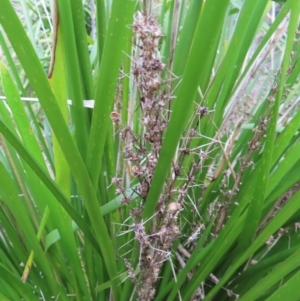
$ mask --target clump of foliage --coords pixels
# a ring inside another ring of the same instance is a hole
[[[57,0],[48,5],[41,0],[34,8],[31,1],[22,2],[23,15],[40,16],[40,7],[47,15],[52,11],[53,19],[40,17],[23,19],[20,7],[7,0],[2,0],[0,14],[0,44],[4,55],[0,64],[1,86],[5,96],[0,108],[1,151],[0,156],[0,294],[1,300],[164,300],[280,300],[288,292],[290,300],[298,300],[299,258],[299,241],[298,237],[300,204],[299,140],[300,2],[290,0],[280,6],[265,0],[231,1],[227,0],[155,1],[110,0],[83,3],[79,0]],[[47,41],[33,35],[32,28],[39,28],[42,23]],[[53,48],[49,60],[49,28],[53,28]],[[23,101],[32,94],[39,101],[35,104]],[[49,65],[48,76],[43,70]],[[28,36],[23,26],[30,28]]]

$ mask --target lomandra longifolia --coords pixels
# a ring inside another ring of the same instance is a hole
[[[194,161],[183,180],[177,181],[178,177],[181,173],[181,164],[185,156],[189,155],[188,148],[182,148],[176,160],[174,159],[172,167],[161,194],[154,214],[151,220],[151,225],[147,234],[144,225],[145,221],[141,219],[154,172],[159,156],[163,141],[163,135],[168,123],[169,110],[171,98],[170,82],[164,79],[167,71],[165,66],[162,62],[158,48],[160,40],[163,34],[155,19],[146,13],[138,12],[135,16],[133,27],[134,39],[133,43],[134,47],[132,58],[132,74],[137,92],[137,96],[140,102],[139,107],[141,113],[139,119],[141,126],[138,132],[134,132],[132,124],[120,125],[120,139],[123,145],[123,157],[126,168],[127,174],[120,177],[113,178],[113,183],[117,188],[117,194],[123,196],[123,204],[130,204],[131,209],[130,213],[132,222],[129,230],[122,233],[134,232],[134,237],[139,246],[139,274],[135,275],[135,268],[130,261],[130,254],[124,255],[124,261],[131,279],[137,286],[139,300],[152,300],[155,295],[155,285],[164,261],[170,258],[172,244],[180,234],[179,225],[179,215],[183,207],[185,198],[189,187],[194,179],[194,174],[199,171],[202,160]],[[131,202],[131,197],[126,194],[125,184],[127,180],[137,181],[136,192],[139,197],[136,202]],[[183,145],[188,146],[189,141],[197,135],[196,130],[191,129]],[[202,108],[197,119],[209,113],[206,108]]]

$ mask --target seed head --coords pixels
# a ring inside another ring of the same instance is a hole
[[[171,204],[170,202],[167,208],[167,211],[170,213],[174,213],[180,210],[181,209],[181,205],[180,204],[175,202],[171,202]]]

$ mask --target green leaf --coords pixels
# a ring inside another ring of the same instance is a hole
[[[133,14],[135,6],[135,2],[130,0],[113,0],[112,7],[108,27],[105,40],[99,73],[97,80],[97,85],[95,97],[95,103],[89,140],[87,166],[94,187],[96,188],[101,170],[102,160],[108,127],[111,121],[109,116],[112,110],[116,86],[123,54],[122,51],[126,48],[131,32],[128,28],[128,25],[132,24],[133,18]]]
[[[276,292],[271,295],[266,301],[269,301],[282,300],[288,296],[291,301],[295,300],[295,301],[299,299],[300,290],[299,285],[300,276],[300,272],[297,272],[294,276],[277,289]]]
[[[0,12],[0,21],[28,77],[31,84],[37,95],[61,147],[68,164],[85,202],[85,205],[93,226],[98,231],[95,231],[98,244],[102,252],[108,273],[112,279],[117,275],[117,268],[115,260],[111,256],[114,252],[99,206],[95,191],[84,163],[73,141],[49,84],[41,65],[29,40],[25,32],[23,27],[8,0],[2,0],[2,8]],[[117,299],[120,291],[115,282],[114,289]],[[2,134],[5,130],[2,125]]]
[[[30,285],[22,283],[20,279],[14,275],[9,271],[1,264],[0,265],[0,273],[1,275],[5,275],[5,277],[0,280],[3,281],[8,284],[13,286],[15,290],[18,294],[21,300],[22,299],[35,301],[39,301],[39,297],[38,296],[34,294],[34,288]],[[2,299],[5,300],[12,300],[10,299]]]
[[[297,250],[290,256],[285,260],[279,264],[266,276],[262,279],[247,292],[239,300],[246,301],[255,300],[270,288],[277,283],[278,283],[288,275],[292,271],[298,268],[300,264],[300,250]],[[279,300],[278,298],[279,296],[283,297],[283,292],[291,290],[292,292],[295,288],[295,280],[299,278],[299,272],[289,280],[282,286],[270,297],[265,300]],[[299,285],[297,285],[298,289],[299,292]]]

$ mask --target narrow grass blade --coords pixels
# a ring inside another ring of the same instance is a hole
[[[77,50],[74,31],[74,22],[72,16],[72,9],[69,1],[57,0],[57,6],[58,8],[56,26],[60,24],[64,50],[67,55],[65,55],[65,59],[68,77],[68,88],[70,96],[72,100],[72,116],[75,127],[75,135],[79,151],[84,161],[85,161],[87,153],[88,127],[89,129],[86,111],[83,105],[83,85],[81,81],[81,77]],[[54,9],[56,9],[55,5]]]
[[[297,301],[299,297],[300,291],[299,283],[300,279],[300,272],[298,272],[290,279],[285,283],[274,293],[268,298],[267,297],[266,301],[278,301],[282,300],[288,296],[290,301]]]
[[[109,117],[112,109],[117,82],[123,54],[122,51],[126,48],[126,44],[129,43],[130,33],[128,26],[132,24],[135,2],[130,0],[113,0],[112,7],[103,52],[99,73],[95,97],[95,103],[89,140],[87,167],[94,187],[96,187],[98,182],[99,176],[101,169],[101,165],[109,122],[111,122]]]
[[[288,70],[291,52],[292,50],[295,33],[298,23],[298,12],[296,13],[292,8],[292,14],[289,26],[288,33],[281,74],[279,88],[274,105],[269,128],[267,132],[267,137],[261,161],[258,168],[259,170],[256,178],[255,185],[256,188],[251,197],[248,213],[240,241],[240,249],[243,250],[250,244],[256,231],[261,218],[261,213],[263,206],[269,173],[271,166],[272,160],[278,113],[286,79],[286,75]]]
[[[38,301],[40,300],[38,296],[37,295],[32,292],[34,292],[34,288],[30,285],[26,284],[23,284],[19,278],[14,275],[13,275],[5,268],[0,264],[0,273],[5,276],[5,278],[1,280],[5,282],[8,284],[13,286],[15,290],[19,295],[19,297],[24,299],[27,300]],[[10,300],[12,299],[8,299],[6,300]],[[7,299],[2,299],[5,300]]]
[[[279,282],[283,279],[291,272],[299,267],[300,263],[300,250],[297,250],[290,256],[285,260],[276,266],[267,276],[262,279],[239,299],[242,301],[248,301],[255,300],[270,288],[274,285]],[[281,286],[273,295],[265,300],[279,300],[278,297],[284,295],[279,291],[291,290],[291,291],[295,289],[295,285],[292,282],[300,277],[299,271],[295,276],[284,284],[284,290]],[[299,281],[297,285],[297,290],[300,291],[299,286]],[[293,280],[292,279],[295,277],[295,279]]]
[[[32,85],[39,99],[47,117],[58,140],[63,151],[71,171],[82,195],[93,226],[97,230],[96,235],[98,243],[101,249],[108,272],[112,280],[117,274],[117,267],[115,262],[111,255],[114,253],[112,244],[111,244],[105,223],[101,214],[94,188],[94,186],[91,182],[83,161],[76,147],[70,134],[44,72],[20,22],[13,9],[9,1],[3,0],[2,5],[2,9],[0,12],[0,21],[13,46]],[[120,291],[114,281],[114,289],[117,299]],[[2,125],[2,133],[4,129]]]

